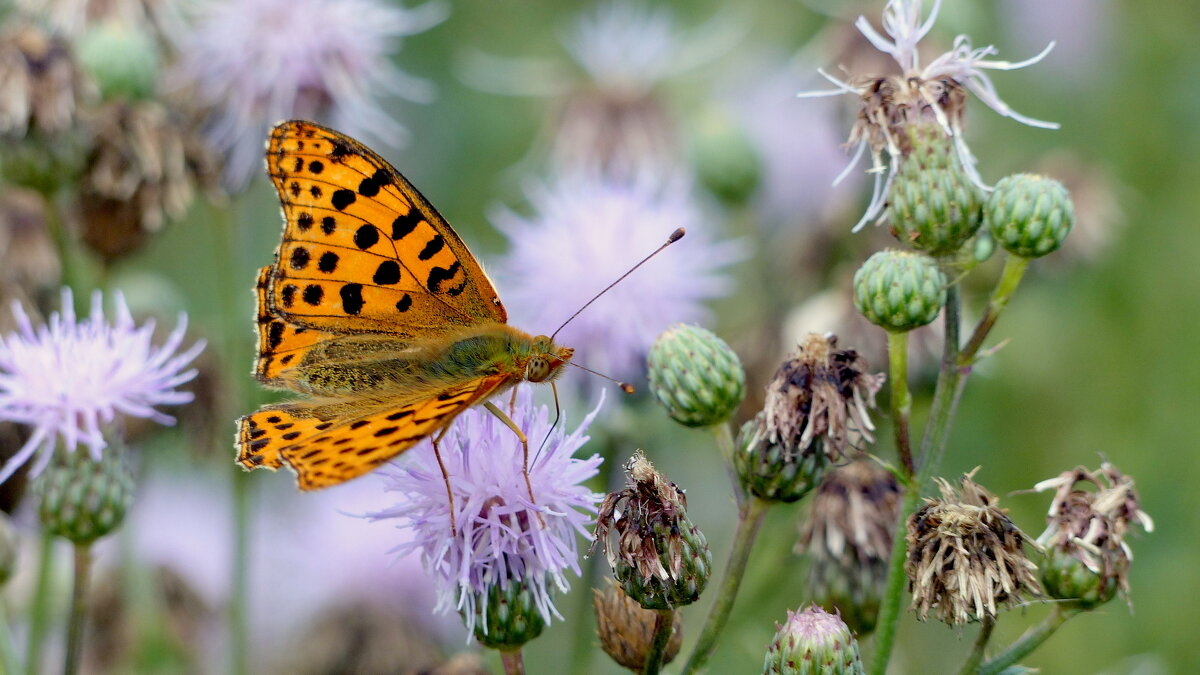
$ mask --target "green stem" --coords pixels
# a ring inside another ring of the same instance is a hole
[[[728,420],[712,427],[716,436],[716,443],[723,457],[733,490],[737,506],[741,510],[744,506],[747,497],[744,486],[738,476],[735,462],[736,444],[731,424]]]
[[[506,675],[524,675],[525,670],[521,648],[510,650],[500,650],[499,652],[503,667]]]
[[[714,650],[719,636],[728,618],[738,592],[755,539],[764,517],[771,503],[751,495],[739,511],[739,520],[731,552],[717,597],[710,611],[692,654],[682,671],[684,675],[695,672],[704,666]]]
[[[653,638],[640,675],[658,675],[663,666],[668,644],[673,633],[675,610],[655,610],[656,615]]]
[[[1004,268],[983,315],[959,357],[958,366],[967,368],[972,364],[977,353],[1001,313],[1019,284],[1029,264],[1029,259],[1010,254],[1006,260]]]
[[[26,650],[27,672],[31,675],[37,675],[40,671],[41,654],[48,625],[52,579],[54,570],[54,537],[43,531],[38,573],[31,611],[30,627]]]
[[[960,323],[960,300],[958,286],[953,284],[947,291],[946,302],[943,309],[944,331],[943,352],[930,414],[926,424],[918,457],[919,475],[918,487],[933,474],[938,463],[950,426],[956,401],[955,391],[959,384],[959,370],[958,366]]]
[[[8,619],[8,610],[3,598],[0,598],[0,672],[16,674],[24,671],[12,639],[11,629]]]
[[[91,566],[91,542],[74,543],[74,565],[71,607],[68,624],[66,652],[64,671],[65,675],[73,675],[78,672],[82,661],[83,638],[87,612],[87,595]]]
[[[901,612],[902,598],[907,578],[905,571],[907,547],[906,535],[908,517],[917,510],[920,503],[920,492],[915,483],[910,482],[904,486],[905,495],[894,537],[893,546],[890,555],[887,579],[881,602],[875,635],[875,648],[870,671],[874,675],[885,675],[890,657]]]
[[[1015,642],[998,655],[981,666],[978,671],[979,675],[997,675],[1005,669],[1017,663],[1032,652],[1043,643],[1069,619],[1079,612],[1079,609],[1070,605],[1055,604],[1050,615],[1036,626],[1030,628]]]
[[[909,435],[909,421],[912,405],[912,397],[907,384],[908,332],[889,332],[888,339],[890,393],[890,411],[893,423],[896,446],[900,461],[907,477],[911,478],[915,473]]]
[[[986,648],[996,624],[996,619],[985,615],[982,621],[982,626],[973,646],[972,650],[966,661],[960,670],[960,675],[975,675],[978,671],[979,667],[982,662]]]

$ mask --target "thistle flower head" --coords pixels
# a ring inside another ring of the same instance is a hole
[[[1049,53],[1053,43],[1036,56],[1018,63],[988,59],[999,52],[993,45],[974,49],[968,36],[960,35],[955,38],[952,49],[921,68],[918,43],[932,29],[942,0],[936,0],[928,16],[923,19],[923,0],[889,0],[883,14],[883,36],[861,15],[854,25],[878,49],[892,56],[902,72],[898,75],[863,77],[847,83],[822,71],[822,75],[836,85],[836,90],[801,92],[801,97],[853,94],[861,100],[858,117],[850,135],[849,144],[857,146],[857,151],[843,175],[848,173],[869,149],[872,157],[871,173],[877,176],[871,202],[854,231],[879,216],[884,207],[891,180],[906,153],[905,127],[913,123],[935,122],[947,137],[953,139],[962,168],[979,187],[988,189],[974,167],[975,161],[963,138],[965,107],[969,91],[999,114],[1030,126],[1052,129],[1058,124],[1038,120],[1016,113],[998,96],[987,70],[1014,70],[1037,63]],[[885,151],[890,159],[886,165],[882,159]]]
[[[905,567],[913,597],[912,606],[922,621],[936,608],[937,618],[953,626],[996,616],[997,604],[1011,608],[1028,596],[1039,596],[1042,591],[1036,575],[1036,566],[1026,556],[1024,548],[1027,538],[997,505],[997,498],[972,480],[976,469],[962,477],[958,490],[939,477],[941,499],[926,499],[926,504],[910,517],[907,524],[908,557]]]
[[[685,495],[681,489],[658,472],[639,449],[626,465],[627,487],[606,496],[599,510],[592,549],[601,548],[625,592],[645,609],[671,609],[695,602],[706,585],[711,569],[711,555],[704,536],[687,517]]]
[[[396,493],[400,502],[392,508],[367,515],[373,520],[399,519],[398,527],[412,530],[412,540],[393,549],[399,555],[418,552],[427,571],[438,581],[439,611],[454,607],[462,614],[470,630],[475,630],[475,619],[489,610],[480,604],[495,586],[502,590],[519,583],[531,596],[538,613],[545,622],[558,615],[551,598],[552,587],[567,591],[566,570],[579,574],[576,536],[588,536],[585,526],[601,497],[581,483],[595,475],[602,460],[597,454],[582,460],[573,455],[589,438],[585,433],[598,412],[600,404],[569,434],[562,426],[552,428],[552,418],[547,405],[533,405],[531,395],[525,387],[518,394],[510,415],[531,441],[549,437],[539,455],[530,457],[526,484],[522,445],[510,428],[486,410],[470,409],[457,418],[439,445],[453,494],[454,529],[445,484],[432,444],[425,443],[408,453],[405,460],[382,470],[387,491]]]
[[[764,675],[863,675],[865,671],[861,661],[857,642],[846,623],[837,615],[827,612],[820,607],[814,605],[797,612],[788,611],[787,620],[781,625],[777,624],[777,631],[765,657],[763,671]]]
[[[193,30],[180,43],[181,63],[173,74],[173,88],[187,92],[201,106],[211,109],[206,129],[210,144],[228,158],[224,179],[229,189],[241,188],[261,164],[261,142],[270,126],[285,118],[298,117],[326,122],[353,136],[393,144],[405,139],[407,131],[384,110],[378,98],[382,93],[424,103],[432,97],[431,85],[398,69],[391,60],[402,37],[422,32],[446,18],[447,6],[434,1],[416,8],[397,7],[375,0],[211,0]]]
[[[111,322],[104,315],[100,291],[93,293],[91,315],[79,321],[76,317],[70,289],[62,290],[62,313],[53,313],[46,324],[36,327],[19,303],[12,306],[19,330],[0,338],[0,419],[23,423],[34,427],[30,438],[0,469],[0,483],[41,450],[32,473],[37,474],[47,465],[60,438],[66,452],[75,451],[77,445],[84,445],[97,462],[107,444],[102,430],[120,415],[143,418],[168,426],[175,420],[154,407],[191,402],[193,394],[176,389],[196,376],[195,369],[184,369],[205,347],[202,340],[178,354],[188,324],[182,313],[177,327],[158,348],[152,344],[154,321],[136,326],[121,294],[115,296],[115,316]]]
[[[813,600],[830,610],[836,610],[857,635],[864,635],[873,629],[884,588],[896,527],[902,492],[894,475],[873,461],[861,459],[829,471],[815,492],[808,519],[803,522],[797,552],[806,554],[810,560],[809,577]]]
[[[1048,527],[1037,540],[1047,551],[1049,560],[1042,576],[1048,591],[1055,597],[1077,600],[1094,605],[1106,602],[1118,589],[1128,597],[1128,570],[1133,554],[1124,538],[1133,524],[1138,524],[1147,532],[1153,531],[1153,521],[1142,509],[1132,480],[1106,462],[1095,472],[1080,467],[1037,484],[1034,489],[1038,491],[1054,490],[1055,494],[1047,517]]]
[[[726,294],[730,283],[722,268],[742,255],[737,244],[719,241],[693,200],[688,182],[679,178],[661,179],[650,176],[631,181],[595,173],[578,173],[528,191],[533,214],[527,217],[505,210],[493,216],[494,223],[508,235],[513,247],[500,267],[501,286],[514,307],[525,311],[514,319],[549,333],[643,256],[662,244],[675,227],[686,227],[687,236],[629,276],[581,312],[559,335],[560,342],[573,346],[581,363],[625,381],[635,379],[656,336],[672,322],[701,323],[710,316],[703,301]]]

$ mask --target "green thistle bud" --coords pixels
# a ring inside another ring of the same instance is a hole
[[[904,332],[928,324],[936,318],[945,302],[946,282],[935,261],[926,255],[895,250],[883,250],[872,255],[854,275],[854,298],[856,307],[871,322],[889,331]]]
[[[888,209],[887,216],[892,234],[903,243],[936,256],[954,254],[980,227],[982,220],[983,192],[963,169],[953,142],[937,124],[920,124],[908,127],[909,147],[901,160],[888,192]]]
[[[700,182],[722,202],[735,206],[743,204],[753,195],[761,180],[761,160],[746,135],[728,115],[714,110],[701,115],[693,135],[692,149],[693,160]]]
[[[1051,597],[1076,601],[1081,607],[1090,609],[1106,603],[1114,597],[1120,588],[1120,575],[1093,571],[1079,557],[1056,547],[1048,551],[1045,559],[1039,568],[1044,589]],[[1127,559],[1122,559],[1125,568],[1127,568]]]
[[[1073,203],[1067,190],[1060,181],[1034,174],[1016,174],[1000,179],[985,205],[984,212],[989,230],[1002,247],[1014,255],[1029,258],[1041,257],[1059,248],[1072,228],[1075,218]]]
[[[744,396],[745,374],[737,355],[726,343],[710,331],[693,325],[675,324],[661,334],[649,352],[647,359],[651,391],[674,420],[686,426],[700,427],[718,424],[728,419],[737,408]]]
[[[475,602],[474,636],[482,645],[493,649],[516,649],[537,637],[543,632],[546,624],[545,619],[537,607],[536,598],[526,579],[509,579],[506,584],[492,583],[485,591],[476,593]]]
[[[59,449],[51,465],[38,479],[37,489],[40,496],[39,515],[42,524],[48,532],[79,544],[89,543],[111,532],[121,525],[133,497],[133,479],[117,449],[111,446],[104,450],[99,461],[94,460],[88,451],[82,447],[70,452]]]
[[[0,586],[4,585],[12,575],[15,569],[17,558],[19,543],[17,532],[13,526],[10,518],[7,513],[0,512]]]
[[[627,487],[606,496],[599,509],[593,547],[603,548],[616,578],[627,595],[646,609],[665,610],[696,602],[705,587],[711,573],[711,555],[704,534],[687,518],[684,492],[656,471],[640,450],[626,465]]]
[[[83,69],[93,77],[105,99],[119,98],[142,99],[150,97],[154,92],[158,75],[159,55],[154,41],[150,35],[126,23],[115,20],[109,20],[92,27],[83,35],[78,44],[78,58]]]
[[[788,619],[783,625],[779,625],[774,639],[768,649],[763,668],[764,675],[860,675],[865,672],[861,660],[857,643],[846,624],[836,615],[828,613],[816,605],[799,612],[788,612]]]

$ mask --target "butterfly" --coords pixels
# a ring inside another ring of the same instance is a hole
[[[528,445],[518,426],[487,399],[520,383],[553,381],[573,355],[572,348],[556,345],[551,337],[530,335],[506,324],[507,311],[477,260],[443,217],[395,168],[366,146],[343,134],[311,122],[295,120],[278,124],[269,135],[266,154],[267,170],[281,201],[285,227],[273,263],[258,272],[256,326],[258,351],[253,374],[263,385],[304,395],[308,399],[269,405],[238,420],[237,460],[245,469],[291,467],[301,490],[314,490],[338,484],[367,473],[430,436],[441,433],[467,408],[482,403],[499,417]]]

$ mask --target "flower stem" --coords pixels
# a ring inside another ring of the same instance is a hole
[[[524,675],[525,669],[523,659],[523,653],[519,647],[511,650],[500,650],[499,652],[503,667],[506,675]]]
[[[912,455],[909,434],[909,420],[912,404],[912,397],[907,384],[908,332],[889,332],[888,337],[890,399],[890,409],[894,430],[896,446],[900,461],[907,477],[911,478],[915,473],[915,467]]]
[[[1029,264],[1029,259],[1010,254],[1006,260],[1004,268],[983,315],[971,337],[959,356],[959,367],[970,367],[978,351],[1021,280]]]
[[[0,598],[0,672],[16,674],[23,671],[12,636],[8,618],[8,610],[2,598]]]
[[[91,542],[74,543],[74,563],[71,608],[69,615],[64,675],[73,675],[79,671],[82,658],[83,639],[87,610],[86,600],[91,568]]]
[[[1050,615],[1036,626],[1030,628],[1015,642],[998,655],[981,666],[978,670],[979,675],[996,675],[1019,661],[1031,653],[1044,642],[1060,627],[1069,619],[1081,611],[1076,607],[1070,605],[1054,604]]]
[[[887,579],[881,603],[875,636],[875,648],[870,671],[874,675],[885,675],[896,633],[901,610],[902,598],[906,579],[905,568],[907,547],[906,536],[908,516],[917,510],[920,500],[920,492],[915,482],[908,482],[905,486],[905,498],[900,512],[890,556]]]
[[[684,675],[695,672],[704,666],[714,650],[719,636],[728,618],[745,572],[747,562],[757,534],[770,503],[750,494],[739,510],[739,520],[731,552],[717,597],[710,611],[692,654],[682,671]]]
[[[979,667],[983,660],[985,650],[996,624],[996,618],[984,615],[981,628],[968,658],[960,670],[960,675],[975,675],[978,671]]]
[[[662,667],[669,642],[673,632],[675,611],[669,610],[655,610],[656,615],[653,639],[643,667],[640,675],[658,675]]]
[[[960,300],[958,285],[951,285],[947,291],[946,303],[943,310],[944,330],[943,352],[930,414],[923,434],[918,458],[919,474],[921,478],[917,483],[918,488],[934,473],[939,463],[957,402],[957,391],[961,383],[959,370]]]
[[[54,564],[54,537],[43,531],[38,573],[32,604],[30,626],[26,650],[27,672],[31,675],[37,675],[40,671],[41,654],[47,627],[50,610],[50,598]]]
[[[739,511],[743,508],[747,497],[744,487],[738,477],[735,461],[736,444],[731,424],[728,420],[713,427],[718,448],[724,460]]]

